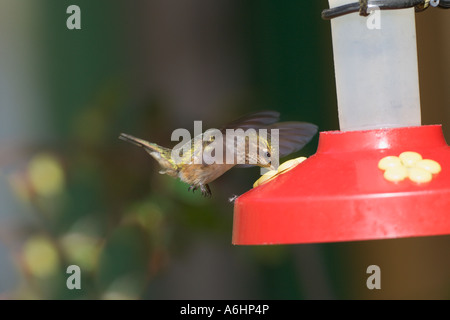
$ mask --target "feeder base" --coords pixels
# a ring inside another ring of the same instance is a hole
[[[233,245],[308,243],[348,241],[450,234],[450,148],[446,143],[440,125],[342,132],[338,131],[320,132],[318,152],[290,171],[265,184],[251,190],[236,199],[234,207]],[[442,170],[429,183],[418,184],[406,179],[396,183],[384,180],[383,171],[378,168],[378,161],[388,155],[398,155],[405,151],[414,151],[420,153],[424,159],[431,159],[440,163]]]

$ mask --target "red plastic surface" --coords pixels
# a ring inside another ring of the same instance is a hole
[[[318,152],[293,169],[271,181],[247,192],[236,199],[234,208],[233,243],[238,245],[253,244],[280,244],[347,241],[450,234],[450,148],[446,143],[440,125],[343,132],[338,131],[320,132]],[[416,151],[424,157],[441,163],[442,171],[434,177],[432,181],[424,184],[416,184],[408,179],[395,183],[385,180],[382,172],[378,167],[378,160],[389,155],[398,155],[405,151]]]

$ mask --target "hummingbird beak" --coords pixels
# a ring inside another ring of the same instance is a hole
[[[277,170],[277,168],[273,165],[271,164],[269,167],[270,170]]]

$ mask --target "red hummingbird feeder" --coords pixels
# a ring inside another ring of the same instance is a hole
[[[240,245],[308,243],[350,241],[450,234],[450,148],[445,141],[440,124],[421,126],[414,12],[414,8],[378,11],[369,5],[372,13],[367,17],[363,17],[354,12],[331,19],[339,115],[340,131],[320,132],[317,152],[291,170],[247,192],[236,199],[234,206],[233,244]],[[406,151],[412,151],[439,163],[441,171],[425,182],[407,178],[400,181],[387,180],[383,171],[378,167],[379,161],[387,156],[397,156]],[[331,8],[337,8],[352,2],[347,0],[329,0]]]

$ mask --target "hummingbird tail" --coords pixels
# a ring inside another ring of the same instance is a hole
[[[128,134],[122,133],[119,135],[119,139],[132,143],[140,147],[142,147],[149,151],[153,151],[160,152],[162,148],[156,144],[148,142],[148,141],[138,138]]]
[[[119,139],[132,143],[140,147],[143,147],[147,153],[148,153],[164,168],[159,172],[162,173],[167,174],[171,176],[176,177],[178,173],[177,167],[173,162],[171,158],[171,152],[172,150],[147,141],[133,136],[128,134],[121,133],[119,136]]]

